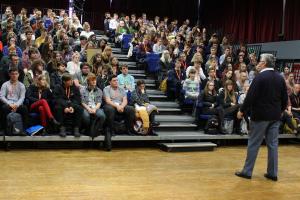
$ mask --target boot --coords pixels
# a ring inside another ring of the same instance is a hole
[[[75,127],[74,130],[74,136],[76,137],[80,137],[81,135],[79,129],[79,127]]]
[[[66,137],[66,127],[62,126],[61,125],[59,135],[62,137]]]
[[[60,124],[55,118],[51,118],[49,121],[54,125],[57,126],[61,125]]]

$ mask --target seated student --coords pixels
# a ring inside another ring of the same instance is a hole
[[[196,70],[194,69],[190,69],[189,72],[188,79],[184,80],[183,87],[184,92],[185,90],[185,97],[186,99],[190,99],[194,100],[198,99],[199,94],[200,90],[200,86],[199,81],[196,81],[195,78]]]
[[[137,80],[137,85],[136,89],[132,92],[131,99],[132,103],[135,107],[137,112],[139,113],[139,115],[142,119],[144,128],[149,128],[149,121],[150,119],[151,126],[158,126],[159,124],[160,123],[155,121],[155,116],[157,113],[157,107],[151,104],[150,103],[148,95],[145,88],[145,83],[143,80],[139,80],[138,82]]]
[[[84,109],[83,114],[83,122],[85,127],[90,127],[91,116],[95,116],[95,121],[96,119],[98,124],[99,122],[99,128],[103,129],[103,125],[105,121],[106,117],[103,110],[100,108],[102,103],[102,98],[103,94],[101,90],[97,87],[96,82],[96,75],[91,73],[87,76],[87,86],[83,87],[81,90],[81,103]]]
[[[33,85],[34,81],[38,76],[43,75],[46,77],[47,83],[49,86],[50,84],[50,78],[48,72],[44,70],[44,68],[45,64],[43,60],[39,59],[39,60],[34,61],[32,65],[30,70],[25,74],[24,80],[24,84],[27,89],[32,83]]]
[[[127,105],[128,103],[127,97],[126,93],[124,89],[118,86],[118,81],[117,76],[113,75],[111,75],[108,80],[110,83],[110,85],[104,88],[104,98],[106,103],[104,106],[104,110],[107,120],[108,126],[112,135],[114,135],[114,127],[113,129],[115,116],[116,114],[125,115],[126,127],[129,135],[130,134],[131,135],[135,133],[133,129],[134,122],[135,116],[135,109],[131,106]]]
[[[237,95],[235,92],[234,87],[234,83],[230,80],[225,81],[224,90],[220,92],[219,97],[219,102],[220,106],[224,109],[224,117],[229,116],[229,117],[233,117],[235,121],[236,133],[240,134],[240,120],[238,120],[236,119],[236,115],[238,111],[240,106],[237,101]]]
[[[51,74],[50,79],[50,88],[53,90],[54,89],[56,85],[61,85],[62,83],[62,77],[64,73],[68,73],[68,71],[66,71],[66,67],[65,63],[61,62],[58,62],[57,65],[57,70],[53,73]]]
[[[107,85],[108,87],[109,83],[108,79],[110,66],[108,65],[104,65],[102,69],[100,74],[97,77],[97,87],[101,89],[102,91]]]
[[[67,64],[67,71],[72,75],[73,75],[80,72],[80,64],[81,64],[80,60],[80,56],[79,52],[74,52],[72,55],[72,61],[69,61]]]
[[[293,89],[293,93],[289,96],[291,104],[291,108],[293,116],[298,119],[300,120],[300,84],[295,84]]]
[[[91,70],[91,68],[89,64],[87,63],[81,63],[80,65],[80,69],[81,71],[80,72],[75,74],[74,77],[74,84],[75,86],[80,88],[84,86],[87,86],[87,77]]]
[[[167,95],[169,99],[179,99],[181,88],[182,90],[182,83],[184,79],[185,81],[185,74],[182,70],[181,72],[181,63],[179,59],[176,59],[175,64],[175,68],[171,70],[168,72],[167,85]]]
[[[217,93],[215,89],[214,81],[209,81],[211,80],[207,81],[206,85],[204,89],[201,93],[199,98],[199,102],[202,104],[201,113],[201,114],[208,115],[217,115],[217,118],[218,116],[220,126],[219,127],[220,131],[223,131],[221,130],[223,126],[224,118],[223,108],[219,106]]]
[[[239,92],[241,93],[238,99],[238,104],[241,105],[243,104],[246,97],[248,91],[250,87],[251,86],[247,83],[246,82],[243,86],[243,90]],[[246,133],[248,133],[249,129],[248,127],[249,127],[249,119],[250,113],[246,113],[246,115],[244,117],[245,122],[247,125],[247,126],[244,130],[242,127],[244,126],[241,124],[241,132]]]
[[[202,81],[206,79],[206,77],[201,66],[201,61],[196,59],[195,61],[194,59],[194,66],[189,66],[186,70],[186,76],[188,76],[189,70],[193,68],[194,70],[195,68],[196,72],[195,80],[198,80],[200,83],[200,85]]]
[[[167,48],[162,44],[162,40],[163,39],[159,38],[157,40],[157,44],[156,42],[153,46],[153,52],[159,54],[163,53],[163,51]]]
[[[59,124],[54,117],[50,108],[49,104],[53,99],[52,93],[49,88],[45,75],[39,75],[35,80],[34,84],[30,85],[26,92],[26,99],[28,100],[30,111],[39,112],[40,116],[41,124],[44,128],[48,127],[48,123],[47,120],[53,124],[51,125],[59,125]]]
[[[80,137],[80,134],[79,129],[81,125],[81,121],[83,110],[81,106],[81,98],[79,89],[73,84],[72,75],[65,73],[62,77],[62,83],[61,85],[57,85],[55,86],[53,94],[55,102],[55,117],[57,120],[61,125],[59,134],[62,138],[66,136],[66,132],[65,121],[67,117],[71,117],[72,121],[72,127],[74,127],[74,136],[76,137]]]
[[[119,74],[117,77],[118,81],[118,85],[119,87],[124,89],[127,92],[132,92],[135,88],[135,81],[133,76],[128,74],[128,66],[124,64],[124,65],[121,66],[121,70],[122,74]]]
[[[14,53],[16,52],[10,52],[9,57],[4,56],[1,61],[0,66],[0,86],[5,82],[9,80],[10,78],[9,73],[9,69],[12,68],[17,68],[19,72],[19,78],[18,78],[20,82],[23,82],[24,80],[24,73],[22,65],[22,62],[20,62],[20,58]]]
[[[122,41],[123,37],[124,34],[128,34],[129,33],[129,29],[126,25],[124,21],[125,20],[120,20],[119,25],[118,25],[116,30],[115,33],[115,42],[119,42]]]
[[[158,76],[158,80],[160,84],[163,81],[167,75],[167,73],[170,69],[171,71],[172,61],[172,57],[171,59],[170,54],[168,50],[164,50],[162,54],[159,62],[160,69]]]
[[[237,89],[237,90],[240,94],[242,92],[245,85],[249,85],[248,77],[247,76],[246,72],[241,72],[240,74],[240,78],[236,81]]]
[[[119,62],[117,58],[118,57],[111,57],[111,61],[110,62],[111,64],[110,69],[110,73],[119,76],[117,75],[121,74],[121,72],[119,66]]]
[[[22,51],[20,47],[16,45],[17,43],[17,39],[15,35],[12,35],[8,37],[8,44],[3,47],[3,54],[4,56],[8,56],[9,54],[9,47],[13,46],[14,47],[16,48],[16,54],[19,55],[17,56],[21,58],[22,56]]]
[[[144,59],[145,59],[147,54],[152,52],[152,49],[150,40],[150,36],[146,36],[143,38],[143,42],[138,46],[136,56],[137,56],[137,60],[141,62],[143,58]]]
[[[26,128],[28,124],[28,112],[27,108],[23,103],[25,98],[25,94],[26,90],[24,84],[18,81],[19,74],[18,69],[19,68],[10,68],[9,71],[10,80],[4,83],[1,88],[0,99],[2,103],[1,114],[2,114],[2,118],[1,123],[2,121],[2,126],[5,130],[6,126],[6,116],[11,112],[16,112],[22,115],[23,123],[23,127]]]
[[[203,81],[201,85],[201,88],[204,89],[204,86],[205,88],[207,82],[209,81],[213,81],[215,86],[215,90],[218,91],[221,87],[219,79],[216,76],[216,70],[213,68],[209,68],[208,71],[208,77],[205,79]]]

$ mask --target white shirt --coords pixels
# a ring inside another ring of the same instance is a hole
[[[81,62],[80,62],[77,64],[72,61],[71,61],[67,63],[67,71],[72,75],[74,75],[80,72],[81,70],[80,71],[80,66]]]
[[[264,69],[263,69],[259,72],[261,73],[265,71],[274,71],[274,68],[266,68]]]
[[[199,70],[199,74],[197,76],[197,72],[196,75],[195,80],[199,81],[200,83],[201,81],[206,79],[206,77],[201,66],[200,66]],[[189,66],[186,70],[186,77],[188,77],[189,73],[189,72],[191,69],[195,69],[197,71],[195,67],[193,66]]]
[[[82,31],[80,35],[81,36],[85,36],[88,40],[90,36],[94,34],[94,32],[92,31],[88,32],[84,31]]]
[[[109,23],[109,29],[116,30],[119,24],[117,20],[113,19],[111,19]]]

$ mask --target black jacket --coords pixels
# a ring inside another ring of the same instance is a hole
[[[244,103],[240,109],[244,113],[249,110],[251,114],[251,120],[256,121],[267,121],[280,120],[281,114],[287,107],[288,99],[286,84],[282,76],[278,73],[272,70],[272,71],[269,70],[259,73],[252,82],[246,97]]]
[[[215,95],[210,94],[206,94],[204,93],[206,92],[202,91],[199,98],[200,98],[199,100],[201,103],[203,108],[208,108],[212,106],[213,103],[215,108],[216,107],[217,107],[218,102],[217,101],[217,97],[216,93]]]
[[[289,96],[292,108],[300,108],[300,95],[298,95],[300,94],[296,95],[293,93]]]
[[[220,105],[224,108],[228,108],[231,107],[231,103],[235,103],[233,102],[232,102],[231,98],[227,96],[226,100],[225,98],[225,94],[224,90],[222,91],[221,91],[218,97],[218,101]],[[238,94],[234,93],[236,99],[237,99],[237,95]],[[237,102],[238,101],[234,102],[237,103]]]
[[[26,92],[26,100],[28,101],[29,105],[30,105],[34,103],[39,100],[39,96],[38,87],[33,84],[31,85],[30,85]],[[52,93],[49,88],[45,89],[44,89],[41,94],[41,99],[45,99],[47,102],[51,102],[53,99],[53,97]]]
[[[56,85],[60,85],[62,84],[62,80],[60,75],[57,73],[59,72],[55,72],[51,74],[50,79],[50,88],[53,89],[54,89]]]
[[[54,90],[53,94],[55,101],[56,106],[60,106],[64,108],[71,106],[72,107],[75,105],[81,105],[81,97],[79,89],[74,85],[73,84],[70,88],[70,95],[71,96],[67,97],[66,92],[66,90],[62,84],[60,85],[56,85]]]

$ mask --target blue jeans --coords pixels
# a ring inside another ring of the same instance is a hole
[[[103,110],[101,109],[97,109],[97,110],[95,114],[95,119],[99,120],[100,125],[98,126],[102,128],[104,123],[106,119],[106,116]],[[94,114],[90,114],[86,109],[84,109],[83,116],[83,122],[85,127],[90,127],[91,117]]]

